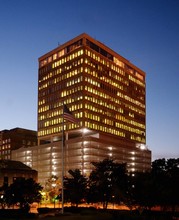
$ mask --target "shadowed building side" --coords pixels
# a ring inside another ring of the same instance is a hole
[[[27,179],[31,178],[35,181],[37,182],[38,180],[38,172],[35,170],[34,170],[26,165],[19,161],[7,160],[0,160],[0,187],[7,186],[8,186],[13,183],[16,179],[22,178]]]

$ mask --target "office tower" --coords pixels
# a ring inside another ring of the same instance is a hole
[[[61,163],[58,161],[62,158],[61,151],[61,145],[63,126],[63,105],[67,106],[80,123],[73,123],[65,121],[64,125],[65,141],[64,151],[65,175],[69,169],[79,169],[85,174],[89,174],[92,168],[91,161],[100,161],[106,158],[114,159],[117,162],[126,162],[128,171],[145,171],[150,169],[151,161],[151,152],[146,146],[146,98],[145,73],[126,59],[103,44],[84,33],[67,42],[42,56],[39,59],[38,98],[38,144],[41,149],[41,157],[49,161],[45,169],[47,170],[49,164],[50,173],[60,175],[61,169]],[[56,171],[53,171],[53,166]]]

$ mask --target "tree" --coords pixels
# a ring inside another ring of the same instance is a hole
[[[71,178],[69,177],[64,177],[64,189],[65,201],[67,201],[71,202],[72,205],[75,204],[77,208],[79,204],[83,201],[84,201],[86,193],[87,182],[87,178],[84,177],[81,173],[79,169],[74,169],[76,170],[70,170],[68,171],[71,176]]]
[[[103,206],[103,208],[107,208],[109,202],[118,202],[123,201],[126,195],[127,191],[128,184],[127,177],[126,164],[122,163],[123,164],[115,163],[113,160],[109,159],[104,159],[103,161],[99,162],[95,162],[91,163],[93,164],[95,168],[94,169],[91,173],[89,179],[88,201],[89,202],[102,202]]]
[[[0,205],[3,210],[6,206],[6,202],[4,196],[4,192],[5,192],[7,188],[7,184],[2,184],[4,185],[0,187]]]
[[[168,186],[170,194],[168,196],[168,201],[170,201],[170,204],[174,213],[175,210],[177,205],[178,207],[179,203],[179,188],[178,190],[179,182],[179,157],[178,159],[174,159],[172,158],[167,160],[166,167],[167,177],[169,181],[168,182]]]
[[[0,194],[0,205],[2,209],[4,209],[6,205],[5,198],[4,200],[4,195],[2,194]]]
[[[43,190],[45,194],[45,198],[44,198],[46,201],[49,200],[53,201],[55,198],[59,196],[60,192],[61,183],[60,183],[59,179],[56,175],[52,175],[46,182],[45,185],[44,190]]]
[[[12,205],[19,203],[20,205],[20,209],[25,209],[29,211],[29,204],[31,204],[34,202],[40,202],[41,198],[41,196],[40,192],[43,188],[40,184],[36,183],[33,179],[29,179],[19,178],[10,185],[5,192],[4,197],[6,202],[9,206]]]
[[[159,159],[152,162],[152,168],[150,172],[140,173],[136,173],[134,179],[134,185],[133,194],[134,202],[139,206],[146,209],[150,209],[155,206],[159,206],[164,207],[168,206],[170,202],[169,199],[171,193],[170,186],[170,179],[168,175],[167,174],[167,161],[163,158]]]
[[[164,158],[161,159],[158,159],[152,162],[151,177],[153,180],[155,184],[156,201],[156,205],[161,206],[164,210],[168,205],[168,195],[170,194],[169,189],[170,191],[169,180],[167,176],[166,167],[166,159]]]
[[[179,192],[178,188],[179,182],[179,159],[174,159],[172,158],[167,160],[163,158],[164,159],[159,159],[154,161],[152,164],[152,170],[151,170],[153,178],[155,179],[157,192],[157,196],[156,201],[157,199],[157,205],[159,205],[164,209],[171,206],[174,212],[176,206],[179,205]]]
[[[175,211],[175,207],[179,204],[179,192],[178,188],[179,182],[179,159],[169,159],[167,160],[163,158],[159,159],[152,162],[152,167],[151,172],[145,173],[136,173],[135,177],[134,178],[134,183],[133,196],[135,203],[141,207],[148,208],[150,208],[154,206],[160,206],[163,210],[169,207],[172,207],[172,210]]]
[[[150,209],[156,205],[157,205],[157,201],[156,197],[158,196],[158,191],[155,179],[152,175],[151,172],[147,172],[143,173],[144,172],[138,172],[134,174],[136,175],[130,178],[134,179],[133,180],[132,196],[133,198],[133,205],[140,208],[141,209]]]
[[[156,173],[157,168],[156,170],[157,165],[163,161],[163,169],[160,170],[160,174],[158,171],[157,176],[157,180],[159,184],[160,192],[159,199],[160,197],[159,205],[164,208],[171,207],[174,212],[177,205],[179,205],[179,192],[178,188],[179,182],[179,158],[177,159],[171,158],[167,160],[165,159],[161,159],[157,160],[152,163],[152,172],[155,173]],[[161,180],[161,175],[164,178],[162,179]]]

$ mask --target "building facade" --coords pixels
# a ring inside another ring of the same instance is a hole
[[[38,99],[38,146],[26,149],[18,149],[14,154],[14,159],[22,158],[18,160],[26,160],[23,156],[24,151],[30,151],[32,164],[33,168],[38,170],[39,180],[43,182],[52,175],[61,176],[62,170],[62,158],[64,158],[64,174],[67,175],[69,169],[80,169],[83,173],[88,175],[92,168],[91,161],[100,161],[106,158],[110,158],[120,163],[127,163],[128,172],[143,171],[149,170],[151,166],[151,152],[146,146],[146,93],[145,72],[140,69],[118,54],[103,44],[84,33],[67,42],[44,55],[39,58]],[[77,119],[79,123],[63,122],[63,105],[65,104]],[[63,130],[65,135],[65,145],[62,152],[62,138]]]
[[[22,147],[35,146],[37,145],[37,132],[35,131],[30,130],[21,128],[15,128],[8,130],[4,130],[0,131],[0,159],[11,159],[11,154],[12,150],[15,150]]]
[[[0,160],[0,174],[1,172],[0,179],[0,189],[4,187],[2,186],[8,186],[14,182],[17,178],[18,179],[22,178],[27,179],[31,178],[35,181],[37,181],[38,175],[37,171],[27,166],[19,161],[7,160]]]

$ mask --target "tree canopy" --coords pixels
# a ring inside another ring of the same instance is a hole
[[[84,177],[81,173],[79,169],[74,169],[76,170],[69,170],[69,173],[71,177],[64,177],[64,181],[65,195],[65,201],[71,202],[71,204],[75,204],[77,206],[82,202],[85,197],[87,184],[87,178]]]
[[[155,206],[159,206],[163,208],[164,209],[167,207],[171,207],[174,211],[177,205],[179,205],[179,188],[178,190],[179,182],[179,159],[167,159],[167,160],[163,158],[164,159],[159,159],[152,162],[151,172],[143,173],[136,173],[135,175],[134,182],[133,197],[136,204],[146,208],[151,208]]]
[[[39,184],[34,181],[33,179],[28,179],[20,178],[16,180],[6,189],[4,196],[4,200],[5,199],[7,205],[13,205],[19,203],[21,209],[25,209],[28,208],[28,205],[34,202],[40,202],[41,200],[41,196],[40,191],[41,191],[43,187]]]
[[[131,208],[136,207],[150,209],[155,206],[159,206],[163,209],[171,207],[174,212],[179,203],[179,159],[163,159],[165,158],[152,161],[151,170],[147,172],[141,172],[131,173],[127,172],[127,164],[123,163],[118,163],[111,159],[105,159],[102,161],[92,163],[94,167],[88,178],[82,174],[79,169],[69,170],[69,176],[64,178],[64,198],[65,202],[71,202],[71,204],[78,206],[81,202],[96,203],[102,203],[103,208],[107,208],[109,203],[116,203],[120,204],[121,202]],[[21,209],[26,208],[26,205],[35,202],[40,202],[42,186],[31,179],[26,179],[20,178],[15,181],[9,186],[1,187],[1,191],[4,191],[4,196],[1,198],[0,203],[2,207],[8,206],[19,203]],[[57,177],[52,176],[48,181],[47,189],[52,191],[53,193],[55,189],[57,195],[61,192],[57,189],[53,187],[57,185]]]
[[[97,162],[92,163],[94,167],[88,179],[81,174],[80,170],[68,171],[73,178],[65,178],[65,194],[66,200],[70,201],[78,205],[80,201],[86,201],[89,203],[95,203],[99,202],[102,203],[104,208],[107,208],[108,203],[118,203],[118,204],[122,202],[131,208],[134,207],[139,207],[147,209],[150,209],[155,206],[159,206],[163,208],[170,207],[174,210],[179,204],[179,192],[178,188],[179,182],[179,159],[162,159],[156,160],[152,162],[151,171],[145,172],[128,173],[126,167],[128,166],[124,163],[117,163],[110,159],[104,159],[103,161]]]
[[[89,185],[88,198],[88,202],[102,202],[104,208],[107,208],[109,202],[119,202],[123,200],[127,191],[127,177],[126,164],[122,164],[116,163],[112,160],[108,159],[104,159],[103,161],[99,162],[93,162],[94,168],[89,177]]]

